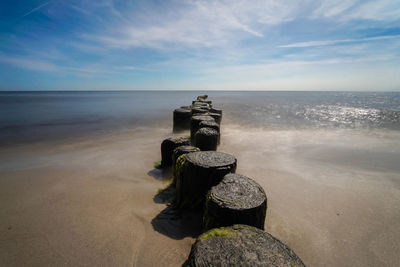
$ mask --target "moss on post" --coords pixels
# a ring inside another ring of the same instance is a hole
[[[208,95],[200,95],[202,96],[198,96],[197,99],[199,101],[203,101],[207,99],[208,97]]]
[[[173,178],[172,183],[175,187],[176,181],[176,166],[178,158],[183,155],[188,153],[200,151],[201,150],[197,147],[191,146],[180,146],[176,148],[175,148],[172,154],[172,168]]]
[[[177,147],[185,145],[190,145],[190,142],[188,138],[178,137],[172,137],[164,140],[161,145],[161,155],[162,159],[161,163],[161,167],[165,168],[171,166],[172,164],[172,156],[173,150]]]
[[[205,233],[198,238],[192,246],[188,259],[185,263],[188,266],[195,267],[218,266],[297,266],[301,267],[305,266],[301,259],[287,246],[271,235],[257,228],[245,225],[232,225],[234,226],[213,229]]]

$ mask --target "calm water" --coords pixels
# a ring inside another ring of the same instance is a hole
[[[205,92],[149,91],[131,91],[129,92],[0,92],[0,145],[78,136],[89,133],[93,134],[117,131],[142,126],[158,124],[168,126],[172,121],[172,110],[180,106],[190,104],[192,99]],[[325,128],[358,128],[362,129],[377,128],[400,130],[400,93],[396,92],[375,93],[315,92],[242,92],[214,91],[207,92],[216,105],[224,109],[224,121],[242,124],[249,124],[274,128],[306,128],[310,127]]]

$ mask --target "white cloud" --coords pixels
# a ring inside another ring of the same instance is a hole
[[[328,46],[340,44],[359,42],[377,41],[391,39],[400,38],[400,35],[392,35],[388,36],[382,36],[366,38],[352,39],[327,40],[323,40],[304,42],[295,43],[283,45],[282,45],[278,47],[287,48],[302,48],[309,47],[324,46]]]
[[[162,48],[167,45],[176,44],[195,47],[204,47],[221,46],[247,38],[259,38],[264,36],[264,32],[271,26],[294,19],[302,1],[287,3],[269,0],[267,1],[255,0],[250,2],[246,1],[196,1],[174,2],[169,10],[147,10],[145,14],[138,15],[134,12],[129,16],[137,19],[128,23],[124,21],[117,27],[112,26],[108,33],[95,36],[91,35],[84,35],[89,39],[94,39],[110,46],[123,48],[136,47],[145,47]]]
[[[357,1],[353,0],[322,0],[324,1],[319,1],[319,6],[312,13],[312,17],[316,18],[319,17],[330,17],[335,16],[341,14],[356,4]]]
[[[363,2],[353,10],[349,13],[344,16],[344,20],[359,19],[363,19],[381,21],[392,21],[399,20],[400,16],[400,1],[394,0],[376,0],[374,1],[369,1]]]

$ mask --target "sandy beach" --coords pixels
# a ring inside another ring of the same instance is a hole
[[[171,134],[169,127],[142,128],[119,133],[54,142],[29,144],[0,148],[0,266],[180,266],[186,259],[198,227],[198,217],[194,214],[181,214],[172,209],[155,196],[167,183],[163,180],[170,175],[153,169],[153,161],[160,159],[160,142]],[[376,131],[367,135],[347,130],[311,130],[269,131],[262,128],[244,129],[238,125],[224,124],[222,128],[222,141],[219,151],[235,154],[238,160],[237,172],[253,178],[262,185],[268,196],[266,230],[287,244],[310,266],[398,266],[400,262],[398,241],[400,237],[400,169],[394,157],[399,155],[399,133]],[[385,134],[385,144],[378,143]]]

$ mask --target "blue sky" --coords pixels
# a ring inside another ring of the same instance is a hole
[[[1,0],[0,5],[0,90],[158,90],[167,89],[176,90],[193,89],[254,90],[400,90],[400,0],[365,1],[349,0],[308,0],[188,1],[151,1],[81,0],[25,1]]]

